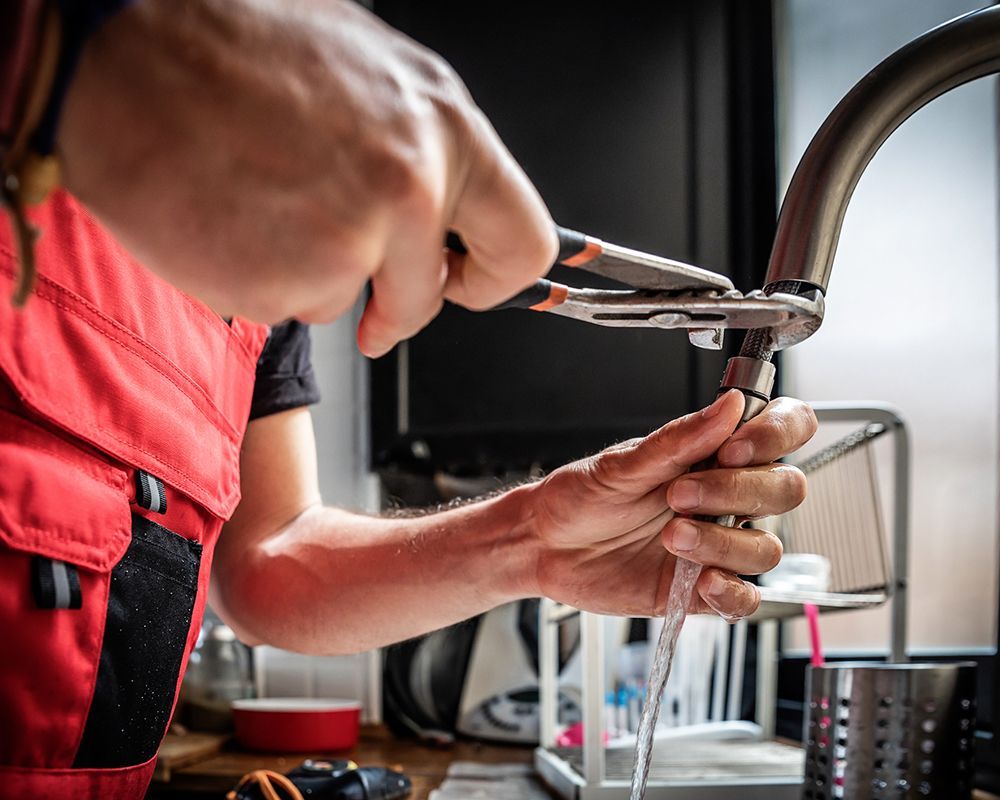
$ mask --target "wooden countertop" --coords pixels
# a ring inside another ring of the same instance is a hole
[[[222,798],[246,772],[260,768],[286,772],[308,758],[350,758],[361,765],[386,766],[403,771],[413,782],[412,800],[427,800],[431,791],[441,784],[451,763],[457,761],[470,761],[484,763],[531,763],[533,747],[494,745],[460,741],[447,748],[435,748],[409,740],[397,739],[381,726],[363,726],[359,744],[349,753],[331,753],[273,754],[239,751],[230,743],[217,752],[210,752],[200,759],[171,768],[168,781],[154,780],[148,798]],[[993,795],[976,791],[974,800],[1000,800]],[[178,739],[167,737],[170,744],[176,744]]]
[[[220,798],[237,783],[240,777],[254,769],[263,768],[285,773],[308,758],[342,759],[350,758],[361,765],[384,766],[402,770],[414,784],[410,800],[427,800],[430,791],[438,787],[444,779],[450,764],[455,761],[473,761],[483,763],[531,763],[533,747],[492,745],[460,741],[447,748],[434,748],[409,740],[397,739],[381,726],[363,726],[358,746],[348,753],[267,754],[239,751],[231,744],[220,752],[172,770],[168,782],[154,781],[148,796],[152,798],[189,797]]]

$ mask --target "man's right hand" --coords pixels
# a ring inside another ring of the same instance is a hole
[[[440,57],[404,37],[349,0],[142,0],[108,22],[88,44],[66,102],[59,138],[66,186],[149,268],[223,312],[271,323],[292,316],[309,321],[327,321],[349,309],[370,278],[373,289],[357,334],[362,352],[376,357],[429,323],[446,298],[476,310],[499,303],[543,275],[554,260],[557,246],[553,226],[543,202],[453,71]],[[456,230],[468,248],[469,255],[448,265],[442,247],[446,230]]]

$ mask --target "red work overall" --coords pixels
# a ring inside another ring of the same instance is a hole
[[[170,719],[180,679],[200,626],[215,540],[239,500],[239,453],[249,411],[256,363],[267,329],[238,319],[230,324],[142,268],[66,193],[57,193],[33,216],[43,232],[37,246],[39,274],[34,293],[23,311],[9,304],[15,273],[13,247],[7,224],[0,225],[0,761],[0,794],[13,797],[141,798],[152,774],[156,751]]]

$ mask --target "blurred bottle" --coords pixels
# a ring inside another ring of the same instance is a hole
[[[181,717],[185,725],[194,730],[213,732],[226,732],[232,730],[233,724],[230,704],[233,700],[254,697],[251,649],[238,640],[233,630],[209,610],[206,615],[182,685],[181,699],[182,709]]]

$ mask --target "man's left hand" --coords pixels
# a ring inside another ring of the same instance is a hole
[[[753,614],[760,602],[758,589],[736,576],[762,573],[772,569],[782,557],[781,540],[767,531],[724,527],[696,517],[736,516],[738,520],[780,514],[797,506],[805,498],[806,480],[796,467],[772,462],[804,445],[816,430],[816,419],[809,405],[782,397],[771,402],[762,413],[736,430],[744,405],[743,395],[732,390],[706,409],[674,421],[642,439],[616,445],[599,454],[558,469],[533,488],[535,494],[527,503],[532,541],[539,547],[535,562],[536,593],[599,613],[645,616],[663,614],[678,556],[704,564],[691,610],[738,618]],[[693,472],[688,471],[718,451],[718,466]]]

